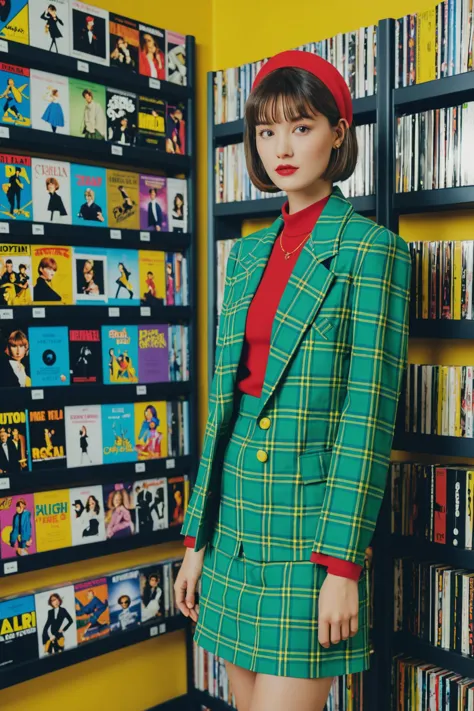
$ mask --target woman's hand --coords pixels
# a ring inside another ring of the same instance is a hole
[[[186,617],[190,616],[197,623],[198,615],[195,605],[195,594],[196,586],[202,572],[203,560],[206,547],[205,547],[197,552],[190,548],[187,549],[177,577],[174,586],[175,599],[178,608]]]
[[[327,574],[319,595],[318,638],[320,644],[327,649],[331,644],[336,644],[340,641],[354,636],[358,630],[359,597],[358,590],[358,581],[335,575]]]

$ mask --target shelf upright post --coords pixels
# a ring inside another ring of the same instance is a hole
[[[214,369],[214,358],[216,343],[216,304],[217,286],[216,282],[217,274],[216,266],[217,262],[216,227],[214,211],[216,198],[215,189],[215,138],[214,123],[215,119],[214,108],[214,72],[208,72],[207,93],[207,111],[208,133],[207,137],[208,155],[208,225],[207,232],[208,278],[208,332],[208,388],[210,392]]]

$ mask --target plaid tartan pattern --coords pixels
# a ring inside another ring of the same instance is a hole
[[[284,225],[281,215],[271,226],[236,242],[229,256],[206,431],[197,477],[180,533],[196,537],[195,551],[211,541],[229,555],[237,554],[242,543],[246,558],[256,563],[307,562],[313,550],[361,564],[373,534],[386,483],[402,376],[407,364],[408,329],[411,262],[407,243],[399,236],[357,214],[336,186],[295,264],[274,319],[265,378],[260,398],[247,397],[246,405],[253,401],[247,429],[226,452],[235,404],[235,384],[244,338],[247,312],[276,238]],[[225,484],[224,471],[238,482],[231,505],[223,507],[219,489]],[[261,428],[262,417],[270,419],[269,429]],[[260,450],[268,456],[265,462],[256,457]]]

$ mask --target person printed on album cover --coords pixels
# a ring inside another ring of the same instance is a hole
[[[84,273],[84,284],[81,290],[83,294],[92,295],[100,295],[100,290],[99,286],[95,283],[94,278],[95,274],[93,269],[90,270]]]
[[[105,520],[106,526],[106,532],[107,538],[116,538],[127,537],[133,534],[134,528],[130,512],[130,503],[128,493],[123,489],[119,489],[111,492],[108,497],[107,505],[108,509]]]
[[[144,588],[142,596],[142,603],[143,607],[142,612],[142,621],[147,621],[155,617],[162,617],[163,613],[161,604],[163,592],[160,583],[160,576],[158,572],[148,575]]]
[[[85,103],[83,117],[81,127],[81,133],[88,139],[105,140],[106,134],[106,118],[102,106],[94,101],[93,92],[89,89],[84,89],[82,93]]]
[[[109,141],[125,145],[132,145],[135,140],[135,126],[129,126],[129,119],[124,115],[119,121],[114,122],[113,126],[109,126],[108,137]]]
[[[149,271],[146,275],[146,279],[145,281],[147,288],[143,296],[145,301],[153,302],[156,298],[156,285],[154,281],[154,276],[153,272]]]
[[[133,297],[133,286],[129,280],[131,273],[125,266],[123,262],[118,263],[118,269],[120,273],[119,278],[115,282],[118,286],[117,291],[115,296],[116,300],[119,296],[119,292],[123,287],[129,294],[129,298],[132,299]]]
[[[11,0],[5,0],[0,6],[0,20],[2,23],[6,22],[8,18],[11,11]]]
[[[172,212],[173,221],[181,221],[184,225],[184,198],[182,193],[176,193],[174,197]],[[178,227],[173,227],[173,231],[179,233],[183,233],[183,227],[182,226]]]
[[[102,208],[95,203],[95,192],[90,188],[86,188],[84,195],[85,201],[81,206],[77,216],[87,221],[95,221],[104,222],[104,218]]]
[[[85,506],[79,498],[74,501],[73,507],[75,511],[76,520],[78,520],[82,526],[82,537],[85,538],[95,536],[99,533],[99,524],[100,506],[96,497],[91,494],[87,499]]]
[[[118,614],[118,618],[122,631],[126,630],[130,626],[135,625],[137,621],[138,613],[130,610],[131,599],[128,595],[124,594],[118,598],[118,604],[122,607],[122,611]]]
[[[146,32],[140,35],[140,73],[146,76],[165,80],[165,59],[164,52],[157,44],[154,37],[149,33]]]
[[[92,352],[89,347],[90,346],[84,345],[80,347],[79,354],[73,370],[74,377],[79,378],[85,379],[89,377],[89,360],[92,355]]]
[[[45,28],[45,32],[49,33],[51,40],[51,44],[48,51],[52,51],[53,46],[58,54],[59,51],[57,44],[57,40],[63,37],[59,27],[59,25],[64,25],[63,21],[57,16],[57,10],[55,5],[51,4],[46,8],[48,9],[41,14],[41,19],[46,22]]]
[[[154,188],[150,188],[149,191],[150,200],[148,203],[148,217],[147,221],[148,227],[153,229],[157,231],[161,231],[162,225],[163,215],[162,210],[157,200],[157,190]]]
[[[12,529],[9,541],[11,547],[16,549],[16,554],[20,556],[28,555],[28,549],[32,543],[32,525],[31,512],[27,509],[27,505],[24,499],[19,499],[15,505],[16,512],[13,517],[12,522]]]
[[[56,133],[58,127],[62,127],[65,125],[63,109],[59,101],[59,90],[49,86],[44,98],[48,103],[48,104],[41,118],[46,122],[50,124],[53,133]]]
[[[156,489],[154,498],[152,506],[150,508],[151,513],[156,513],[157,527],[159,527],[159,522],[164,520],[164,493],[162,487]]]
[[[81,455],[81,466],[83,463],[84,457],[88,457],[90,463],[92,464],[92,460],[88,452],[88,438],[87,429],[84,424],[80,429],[79,436],[80,440],[79,445],[80,443]]]
[[[20,264],[18,273],[14,271],[12,260],[8,258],[4,263],[0,258],[0,295],[3,299],[4,303],[9,306],[26,304],[29,300],[28,288],[29,284],[29,278],[26,271],[27,268],[25,264]]]
[[[151,507],[153,499],[151,492],[142,487],[137,485],[135,489],[135,504],[138,512],[139,532],[142,533],[152,532],[153,528],[153,525],[151,513]]]
[[[173,496],[175,503],[172,514],[172,519],[169,525],[178,525],[184,522],[184,515],[183,498],[181,490],[177,488],[173,491]]]
[[[173,268],[171,262],[167,261],[166,266],[166,305],[174,305],[174,281]]]
[[[181,366],[177,354],[175,346],[173,345],[170,356],[170,381],[181,381]]]
[[[89,589],[87,592],[87,599],[88,601],[84,606],[77,597],[75,598],[76,606],[76,612],[82,616],[88,616],[88,623],[83,634],[83,639],[87,638],[87,637],[98,629],[104,628],[108,626],[107,622],[102,624],[99,620],[100,616],[107,610],[108,604],[107,599],[103,601],[96,596],[93,589]]]
[[[3,427],[0,430],[0,473],[20,473],[22,468],[20,460],[21,454],[13,442],[9,432]]]
[[[131,54],[126,38],[119,36],[116,40],[115,46],[112,51],[110,57],[110,62],[111,66],[124,67],[131,69],[136,67],[136,63]]]
[[[123,185],[117,187],[123,200],[122,205],[117,205],[113,207],[113,211],[114,219],[116,220],[125,218],[128,212],[132,210],[135,204],[135,202],[130,198]]]
[[[23,362],[29,355],[29,343],[27,338],[23,331],[19,330],[15,330],[10,333],[4,350],[0,355],[0,386],[5,387],[31,387],[31,379],[27,373],[25,366]]]
[[[183,154],[184,152],[181,140],[181,122],[183,119],[183,111],[177,107],[168,113],[166,120],[166,153]]]
[[[9,185],[6,194],[10,207],[10,214],[14,217],[15,201],[17,212],[21,212],[21,193],[25,185],[21,181],[20,177],[21,173],[21,167],[15,167],[15,171],[13,175],[11,175],[8,181]]]
[[[38,266],[38,277],[34,289],[34,301],[61,301],[62,297],[54,290],[51,284],[58,267],[55,259],[51,257],[43,257]]]
[[[94,31],[95,18],[88,14],[85,18],[85,25],[80,30],[77,49],[83,52],[96,56],[100,55],[100,50],[98,38]]]
[[[23,100],[23,98],[28,99],[29,97],[24,93],[28,85],[27,83],[19,87],[16,87],[14,78],[10,76],[7,80],[7,84],[4,92],[0,95],[0,99],[6,99],[6,100],[3,106],[3,122],[11,115],[17,122],[22,120],[24,118],[18,108],[17,104],[20,104]]]
[[[60,186],[59,181],[55,177],[49,176],[45,181],[46,189],[49,195],[49,200],[47,210],[50,211],[50,221],[53,221],[54,217],[54,212],[58,212],[60,216],[66,216],[67,212],[61,197],[58,193]]]
[[[48,604],[51,608],[48,612],[47,619],[42,632],[42,640],[45,652],[51,655],[52,654],[60,653],[64,651],[65,641],[64,633],[69,629],[74,622],[72,617],[66,609],[62,607],[63,601],[58,593],[52,593],[49,598]]]
[[[143,422],[139,433],[138,440],[143,442],[137,445],[137,449],[141,452],[147,452],[153,455],[161,456],[161,440],[163,435],[158,429],[160,422],[156,409],[153,405],[148,405],[145,410],[144,414],[145,418]]]

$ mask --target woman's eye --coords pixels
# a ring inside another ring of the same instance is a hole
[[[304,135],[306,133],[310,131],[309,127],[305,126],[299,126],[294,130],[299,131]]]
[[[268,136],[272,135],[272,131],[268,129],[261,129],[263,130],[259,131],[259,136],[265,138],[270,137]]]

